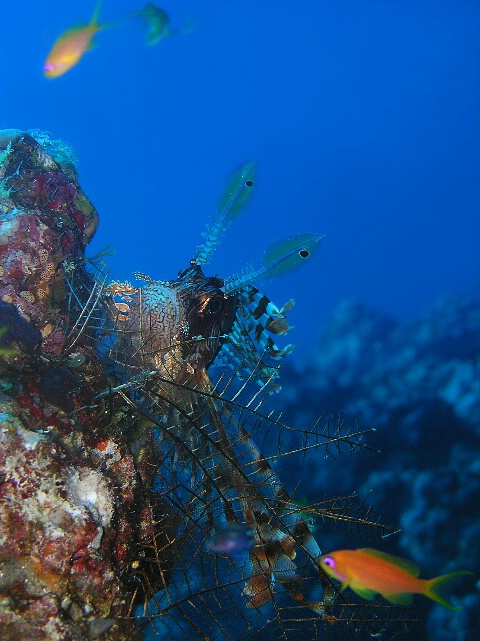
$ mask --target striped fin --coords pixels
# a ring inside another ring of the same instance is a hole
[[[251,377],[262,387],[273,382],[278,376],[276,368],[263,362],[263,356],[267,355],[273,359],[278,360],[288,355],[294,349],[294,345],[290,344],[282,348],[278,347],[272,338],[271,334],[284,335],[291,329],[289,325],[285,314],[292,308],[294,303],[291,299],[280,309],[255,287],[251,286],[238,294],[238,303],[236,317],[226,340],[223,344],[214,364],[227,366],[234,370],[238,378],[243,379]],[[280,385],[272,384],[272,390],[279,391]],[[259,352],[264,353],[259,360]]]
[[[332,602],[336,596],[331,583],[320,564],[321,551],[310,529],[293,504],[290,496],[281,483],[277,475],[244,428],[240,427],[243,442],[248,443],[248,450],[259,486],[262,490],[265,497],[273,500],[274,513],[281,516],[284,527],[287,531],[290,538],[307,553],[309,559],[319,574],[325,595],[325,602]],[[325,608],[324,602],[307,602],[305,599],[305,604],[313,610],[323,615]],[[289,587],[295,592],[295,587],[287,584],[283,586],[290,592]],[[274,558],[273,565],[278,561]]]
[[[212,222],[203,234],[205,241],[197,250],[193,260],[196,265],[205,265],[209,260],[221,238],[230,224],[244,208],[251,196],[254,183],[255,161],[248,161],[237,169],[232,176],[219,202],[217,213]]]
[[[282,336],[292,329],[288,324],[286,317],[282,311],[293,306],[293,301],[289,301],[281,310],[255,287],[251,286],[239,295],[239,307],[237,313],[237,324],[229,337],[241,350],[245,335],[251,335],[255,343],[265,352],[275,359],[284,357],[293,350],[294,345],[288,345],[282,349],[277,346],[267,331]]]
[[[303,519],[269,463],[261,453],[249,434],[242,426],[237,425],[237,446],[243,445],[240,457],[243,463],[243,468],[251,470],[250,474],[255,478],[255,485],[261,493],[261,497],[256,499],[252,496],[244,497],[255,525],[260,540],[264,547],[264,556],[260,555],[255,548],[250,554],[252,573],[243,593],[250,598],[252,607],[259,607],[255,604],[260,600],[265,604],[268,600],[267,595],[272,591],[266,589],[266,585],[273,585],[277,579],[295,600],[304,602],[305,605],[323,616],[325,612],[325,602],[308,602],[300,589],[300,581],[297,576],[296,566],[293,561],[296,553],[295,547],[300,546],[307,554],[320,576],[325,595],[324,600],[330,603],[334,598],[334,591],[320,564],[321,551],[307,524]],[[275,523],[274,513],[281,519],[282,529]],[[259,572],[263,572],[264,580],[257,578]],[[271,503],[273,508],[271,513],[266,506]]]
[[[251,332],[255,340],[263,350],[267,352],[271,357],[276,359],[284,357],[292,351],[295,346],[289,345],[282,349],[278,348],[271,337],[267,332],[282,336],[289,332],[293,328],[288,323],[286,316],[284,312],[290,310],[293,306],[293,300],[290,301],[279,310],[276,305],[255,287],[251,286],[247,289],[239,294],[239,313],[244,321],[248,332]]]
[[[263,389],[266,386],[271,386],[273,391],[279,391],[280,387],[275,381],[278,377],[277,368],[269,366],[260,361],[256,347],[249,334],[243,326],[236,320],[233,325],[227,341],[223,343],[220,351],[215,360],[215,365],[228,367],[234,371],[237,378],[241,380],[250,379],[255,380]]]

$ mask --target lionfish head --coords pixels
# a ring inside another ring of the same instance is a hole
[[[237,296],[233,294],[228,294],[223,291],[224,281],[216,276],[208,277],[204,275],[201,266],[196,264],[192,261],[190,267],[180,271],[176,280],[172,284],[177,293],[181,308],[184,310],[184,327],[182,351],[185,358],[191,358],[194,351],[197,365],[206,369],[216,358],[223,342],[231,331],[235,317],[237,305]]]

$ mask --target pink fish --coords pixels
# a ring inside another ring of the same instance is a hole
[[[361,597],[370,600],[378,593],[391,602],[407,605],[411,602],[412,594],[417,593],[422,594],[448,608],[454,610],[459,609],[447,602],[442,593],[443,585],[456,577],[474,574],[468,571],[458,571],[427,580],[418,578],[419,569],[413,562],[395,557],[371,548],[353,550],[340,550],[322,556],[320,560],[321,567],[331,576],[342,582],[342,590],[349,587]]]

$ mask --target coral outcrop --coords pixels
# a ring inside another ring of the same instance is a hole
[[[343,412],[346,421],[356,419],[361,427],[374,427],[376,431],[366,437],[369,445],[379,450],[375,457],[347,457],[319,462],[311,459],[288,473],[309,482],[309,498],[328,493],[370,492],[369,498],[384,521],[401,528],[401,533],[382,542],[382,548],[400,556],[414,559],[422,569],[423,576],[432,576],[460,569],[473,570],[478,580],[480,568],[480,304],[477,298],[466,296],[457,298],[445,296],[438,300],[417,320],[401,323],[352,301],[343,302],[332,316],[322,336],[312,359],[301,371],[291,371],[288,364],[281,374],[285,393],[279,400],[287,422],[307,422],[320,411]],[[410,641],[455,641],[475,638],[480,626],[480,596],[473,579],[458,582],[455,602],[461,609],[456,613],[418,599],[419,619],[427,621],[427,625],[409,633]],[[362,546],[353,532],[343,532],[337,528],[323,539],[333,548]]]
[[[92,237],[97,225],[98,215],[78,184],[71,149],[38,132],[5,131],[0,133],[0,560],[0,628],[2,641],[63,641],[93,639],[135,639],[140,631],[131,620],[120,620],[130,613],[132,590],[132,575],[139,538],[147,528],[149,474],[140,459],[148,460],[148,444],[137,443],[135,457],[119,428],[105,432],[104,425],[121,425],[115,407],[91,402],[95,395],[105,390],[107,384],[101,363],[87,330],[97,287],[85,269],[84,249]]]

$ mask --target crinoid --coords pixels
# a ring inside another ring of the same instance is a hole
[[[115,282],[106,287],[101,283],[79,297],[71,286],[72,304],[82,308],[71,329],[69,349],[73,349],[79,333],[90,332],[108,368],[110,387],[95,397],[93,404],[103,404],[106,429],[125,433],[127,424],[132,448],[143,468],[142,479],[148,507],[143,510],[138,549],[130,564],[132,596],[129,613],[145,626],[145,638],[221,640],[258,639],[391,639],[402,629],[405,610],[378,603],[347,602],[319,567],[320,548],[308,525],[309,517],[315,515],[383,535],[391,530],[372,519],[371,512],[353,496],[300,508],[283,486],[274,467],[291,454],[310,455],[323,448],[367,450],[362,431],[345,430],[342,421],[333,425],[328,420],[298,431],[287,426],[268,408],[278,387],[278,365],[294,346],[278,347],[275,341],[290,330],[286,316],[294,301],[279,308],[250,283],[265,275],[275,276],[308,260],[319,244],[319,234],[303,234],[281,241],[265,254],[263,266],[228,280],[204,276],[203,269],[225,229],[245,205],[254,182],[254,165],[250,161],[235,173],[221,200],[217,214],[189,266],[172,281],[158,281],[137,272],[141,285]],[[251,533],[251,545],[242,553],[213,553],[208,543],[216,533],[227,532],[238,523]],[[156,461],[142,462],[142,445],[147,439],[156,452]],[[285,434],[294,447],[284,448]],[[266,455],[254,443],[262,443]]]

